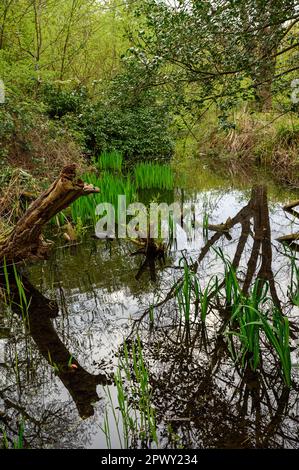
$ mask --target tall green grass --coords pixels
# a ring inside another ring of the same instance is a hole
[[[299,307],[299,267],[297,264],[295,256],[294,256],[292,252],[290,256],[291,266],[291,277],[290,284],[288,290],[288,295],[290,299],[293,304]]]
[[[121,153],[117,151],[112,151],[110,152],[105,152],[101,153],[99,157],[96,159],[96,163],[99,169],[102,170],[111,170],[115,171],[120,172],[122,171],[123,157]]]
[[[101,175],[100,179],[97,175],[91,173],[87,174],[82,177],[86,183],[92,184],[100,188],[100,192],[97,194],[91,195],[87,197],[81,197],[74,202],[71,207],[71,216],[74,223],[75,223],[80,219],[82,224],[94,224],[98,219],[95,213],[96,206],[101,203],[107,202],[112,204],[114,206],[117,216],[118,204],[118,195],[125,195],[127,203],[128,204],[134,201],[136,197],[136,188],[129,177],[124,178],[124,177],[113,175],[107,172],[106,172]]]
[[[219,284],[217,276],[212,276],[204,289],[202,288],[195,273],[184,259],[183,269],[184,271],[182,282],[180,282],[176,289],[176,297],[180,313],[183,317],[186,323],[189,323],[192,315],[196,321],[200,313],[200,318],[203,323],[205,323],[208,312],[209,313],[211,306],[211,299],[216,296],[219,291]]]
[[[224,263],[225,269],[225,275],[224,279],[226,308],[230,310],[231,314],[228,322],[230,330],[226,332],[229,342],[228,346],[232,356],[235,361],[241,361],[242,368],[249,364],[252,370],[256,371],[261,361],[261,349],[260,344],[262,336],[267,339],[269,348],[275,352],[280,363],[282,376],[286,385],[291,387],[291,365],[290,348],[289,325],[288,319],[278,309],[273,303],[271,296],[268,296],[269,288],[268,282],[257,278],[254,282],[249,293],[246,295],[243,293],[234,268],[228,259],[224,257],[222,250],[218,249],[216,251]],[[231,339],[231,335],[239,338],[239,348],[235,346]]]
[[[3,302],[1,301],[0,307],[4,307],[4,312],[6,313],[6,317],[10,323],[10,330],[15,321],[12,313],[17,312],[20,316],[24,327],[25,333],[24,337],[25,343],[25,347],[24,351],[26,354],[27,363],[31,365],[32,359],[32,344],[29,335],[25,334],[30,330],[29,313],[30,301],[27,297],[26,291],[21,276],[18,272],[14,263],[8,267],[5,258],[2,267],[4,282],[4,288],[2,292],[3,298]],[[20,389],[22,388],[20,373],[21,371],[19,367],[19,357],[17,349],[17,342],[14,343],[15,353],[13,371],[15,372],[16,382]]]
[[[136,342],[132,342],[131,350],[129,350],[127,343],[124,343],[123,350],[120,356],[117,370],[114,376],[114,380],[117,391],[117,401],[119,413],[116,413],[116,409],[109,387],[106,391],[118,437],[121,448],[129,448],[150,447],[152,443],[158,444],[157,427],[156,422],[155,411],[151,403],[152,399],[152,393],[149,381],[149,373],[144,361],[142,348],[140,339],[138,336]],[[106,408],[102,430],[105,434],[107,447],[111,447],[111,426],[109,420],[109,413]]]
[[[212,276],[204,289],[200,286],[199,279],[184,259],[184,273],[181,281],[176,288],[175,293],[179,310],[187,325],[191,318],[195,320],[200,316],[201,321],[205,324],[207,316],[211,311],[215,311],[219,308],[225,313],[226,322],[223,331],[227,339],[228,348],[233,360],[244,368],[248,366],[255,372],[262,362],[263,351],[261,347],[262,343],[266,345],[267,349],[272,351],[276,357],[281,369],[281,374],[286,386],[291,387],[291,368],[289,322],[285,315],[276,307],[270,294],[269,283],[257,278],[253,283],[249,292],[245,295],[234,268],[229,259],[224,256],[222,250],[218,248],[216,252],[224,264],[224,278],[220,281],[218,276]]]
[[[18,435],[16,439],[12,440],[9,438],[5,430],[6,429],[2,429],[2,448],[7,449],[23,449],[24,447],[24,421],[22,421],[19,426],[18,433]]]
[[[138,188],[143,189],[148,189],[155,188],[159,189],[170,190],[174,188],[174,178],[172,170],[169,165],[162,165],[151,163],[140,163],[135,166],[134,173],[136,184]]]
[[[8,307],[12,308],[13,304],[17,305],[21,313],[23,321],[27,324],[28,320],[28,310],[30,302],[28,301],[23,283],[21,278],[14,263],[12,266],[12,274],[8,269],[5,257],[2,268],[4,276],[5,284],[4,298],[4,302]],[[16,297],[12,294],[11,287],[11,282],[13,282],[16,286],[18,294],[18,300],[17,302]],[[13,281],[11,281],[10,277],[13,273]]]

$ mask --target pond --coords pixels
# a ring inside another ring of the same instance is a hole
[[[282,208],[297,195],[261,186],[252,188],[251,181],[238,188],[230,181],[223,182],[199,169],[184,169],[185,186],[162,195],[169,201],[196,205],[200,219],[193,224],[191,234],[179,233],[176,243],[171,243],[164,259],[146,263],[144,254],[134,254],[136,246],[129,240],[99,240],[90,229],[81,242],[70,247],[57,238],[49,259],[23,268],[17,279],[22,280],[26,296],[28,318],[20,315],[21,293],[12,286],[10,294],[14,299],[0,317],[0,426],[9,446],[21,439],[22,445],[32,448],[118,448],[122,446],[173,448],[299,448],[298,341],[299,308],[296,252],[278,241],[279,237],[298,231],[298,219]],[[161,198],[161,192],[152,190],[141,195],[143,202]],[[277,344],[270,341],[270,333],[275,330]],[[245,338],[244,331],[249,329],[253,336]],[[258,318],[258,308],[267,313]],[[123,419],[123,406],[127,411],[127,419]],[[291,370],[288,372],[288,345]],[[119,397],[121,390],[125,396],[122,403]],[[240,311],[246,316],[238,320]],[[261,278],[263,286],[254,281]]]

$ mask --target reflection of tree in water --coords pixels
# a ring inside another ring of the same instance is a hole
[[[275,356],[270,348],[264,351],[264,358],[256,373],[247,364],[243,370],[231,360],[226,340],[223,335],[231,314],[230,306],[215,299],[215,303],[210,314],[213,318],[212,324],[208,323],[206,328],[201,324],[195,321],[193,325],[186,325],[176,314],[175,292],[182,279],[180,278],[159,304],[155,326],[159,325],[159,319],[165,327],[152,328],[148,341],[143,340],[149,359],[155,363],[151,367],[151,381],[153,389],[153,401],[157,409],[158,421],[164,425],[166,446],[172,446],[167,435],[167,426],[171,425],[173,437],[176,433],[180,436],[179,444],[196,447],[299,447],[298,418],[298,386],[294,381],[292,390],[285,387]],[[267,281],[273,305],[284,315],[281,300],[278,295],[272,267],[272,251],[271,236],[266,189],[262,187],[254,187],[248,204],[224,224],[209,227],[214,233],[202,249],[196,262],[192,264],[191,269],[196,272],[202,269],[202,262],[208,254],[213,246],[235,226],[241,224],[241,232],[232,261],[232,265],[236,272],[245,253],[248,260],[246,271],[242,273],[242,290],[244,295],[248,294],[253,281],[258,278],[261,286]],[[147,309],[136,324],[142,332],[140,321],[148,317]],[[298,330],[292,323],[292,336]],[[225,287],[223,282],[220,287]]]
[[[203,328],[201,324],[196,323],[187,330],[182,322],[179,329],[176,307],[173,300],[179,280],[159,304],[161,323],[152,328],[148,342],[144,341],[147,357],[154,359],[150,372],[153,389],[153,402],[157,410],[158,421],[164,424],[164,446],[172,447],[182,444],[195,447],[278,447],[283,446],[298,447],[297,386],[291,391],[285,388],[271,351],[267,351],[267,358],[256,373],[249,368],[242,370],[232,362],[223,333],[229,313],[226,305],[219,305],[212,325]],[[90,417],[94,411],[94,403],[99,400],[96,390],[97,385],[107,383],[104,374],[91,374],[73,357],[67,346],[69,339],[62,329],[62,340],[51,323],[58,313],[58,307],[43,296],[24,278],[25,287],[31,299],[29,309],[30,334],[38,349],[38,355],[34,349],[28,357],[27,340],[16,338],[20,350],[19,379],[14,382],[10,369],[1,374],[5,381],[0,388],[0,420],[12,437],[16,436],[21,416],[26,419],[26,444],[32,447],[44,447],[48,446],[75,447],[88,445],[92,425],[90,420],[78,422],[78,412],[81,417]],[[280,310],[284,307],[278,295],[273,273],[271,236],[266,191],[261,186],[253,189],[249,203],[224,224],[209,226],[215,232],[202,249],[197,260],[191,267],[195,273],[202,271],[202,263],[210,252],[234,227],[240,226],[241,230],[232,262],[233,267],[237,270],[245,253],[248,259],[247,270],[241,274],[243,294],[247,294],[255,277],[269,283],[272,300]],[[121,247],[119,256],[108,265],[117,285],[122,286],[129,282],[136,264],[130,262],[128,267],[128,251],[123,252]],[[82,258],[74,259],[74,265],[63,275],[69,277],[66,289],[63,281],[55,286],[59,293],[62,314],[67,316],[68,296],[79,280],[70,273],[80,271],[82,267],[76,265]],[[99,297],[95,287],[99,285],[96,269],[86,269],[85,274],[91,295],[97,305]],[[49,373],[55,366],[57,371],[56,391],[45,402],[52,379]],[[59,379],[72,398],[65,401],[61,388],[57,384]],[[115,263],[125,255],[125,264],[114,271]],[[71,338],[72,348],[78,356],[79,350],[75,338]],[[125,279],[117,280],[117,272],[126,272]],[[175,444],[175,432],[180,435],[180,440]],[[96,261],[91,255],[86,264]],[[60,276],[58,271],[55,276],[55,283]],[[104,273],[99,274],[104,284]],[[147,317],[147,310],[140,320]],[[82,328],[88,327],[86,320]],[[70,357],[73,367],[69,367]]]
[[[169,330],[166,335],[162,331],[153,338],[150,348],[150,357],[157,362],[151,368],[151,382],[153,389],[153,401],[157,409],[158,422],[163,423],[167,430],[167,425],[171,424],[173,431],[181,437],[179,443],[187,447],[278,447],[283,446],[298,447],[298,418],[296,414],[298,403],[298,391],[290,391],[283,386],[278,369],[274,366],[266,371],[262,367],[257,374],[248,368],[243,372],[230,361],[224,341],[216,340],[207,342],[205,352],[200,347],[203,331],[193,331],[187,342],[174,342],[175,331]]]
[[[78,447],[78,441],[86,440],[82,432],[85,426],[81,424],[78,428],[74,424],[78,422],[73,404],[74,403],[82,419],[94,415],[94,404],[100,399],[96,391],[97,384],[105,385],[109,382],[104,374],[92,375],[84,369],[62,342],[53,326],[52,321],[58,314],[58,305],[54,302],[50,301],[31,285],[27,279],[22,279],[28,303],[26,310],[27,318],[23,325],[36,345],[41,356],[46,360],[71,396],[73,401],[65,401],[61,404],[55,400],[46,405],[41,403],[34,403],[23,405],[23,397],[25,404],[32,392],[31,388],[48,387],[50,378],[46,370],[39,363],[36,371],[32,366],[32,351],[27,349],[29,343],[25,340],[25,350],[20,355],[25,357],[25,361],[19,361],[20,351],[16,357],[17,365],[16,384],[11,385],[11,370],[8,370],[7,385],[0,389],[0,394],[5,408],[0,417],[9,435],[17,435],[21,417],[26,420],[26,440],[24,444],[42,447],[57,443],[57,435],[61,442],[61,446]],[[9,294],[12,311],[22,316],[17,285],[13,281],[13,276],[10,272],[10,290]],[[31,376],[29,381],[30,386],[26,388],[26,374]],[[45,381],[40,382],[41,367]],[[5,286],[3,277],[0,285]],[[27,372],[24,367],[27,361]],[[7,398],[15,395],[15,399]],[[68,436],[70,429],[72,434]]]

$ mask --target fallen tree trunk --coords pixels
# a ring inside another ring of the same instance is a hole
[[[34,201],[9,234],[4,239],[0,240],[0,260],[12,261],[17,262],[26,259],[42,259],[46,257],[48,250],[52,243],[45,241],[41,233],[44,225],[57,214],[68,206],[73,202],[80,197],[99,192],[99,189],[85,183],[81,180],[76,178],[76,165],[72,164],[64,167],[58,179],[39,197]]]

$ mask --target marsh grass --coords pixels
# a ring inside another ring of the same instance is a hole
[[[88,174],[81,177],[84,181],[100,188],[100,193],[77,199],[71,206],[71,215],[72,221],[76,224],[80,218],[80,220],[83,225],[92,224],[94,225],[99,218],[95,212],[97,205],[105,202],[110,203],[114,206],[116,213],[116,219],[117,221],[118,201],[118,195],[125,195],[126,197],[127,204],[134,201],[136,197],[136,188],[129,177],[125,178],[119,175],[113,175],[110,173],[106,172],[101,175],[100,179],[96,174]]]
[[[179,311],[186,323],[189,323],[192,315],[192,313],[195,321],[198,317],[200,311],[200,318],[203,323],[205,323],[207,315],[211,307],[211,299],[217,295],[219,291],[219,282],[217,276],[212,276],[208,282],[207,286],[204,289],[200,284],[196,274],[188,264],[184,258],[179,261],[181,266],[183,260],[183,267],[184,273],[182,282],[176,287],[176,298],[178,303]]]
[[[204,212],[203,219],[202,227],[203,237],[204,242],[207,243],[209,235],[209,231],[208,227],[209,223],[209,216],[207,212]]]
[[[261,364],[263,353],[266,349],[271,350],[276,357],[281,369],[281,375],[287,387],[291,387],[291,370],[290,339],[289,322],[287,318],[274,304],[270,294],[269,283],[258,278],[253,283],[249,292],[245,295],[234,268],[228,258],[224,256],[220,248],[214,250],[224,264],[224,277],[221,283],[217,275],[210,278],[205,288],[202,288],[196,275],[184,259],[182,282],[176,288],[176,299],[181,317],[188,325],[192,316],[196,320],[199,316],[204,325],[209,312],[216,311],[220,307],[225,314],[227,318],[223,333],[226,338],[229,351],[234,362],[239,364],[245,369],[248,365],[255,372]]]
[[[103,152],[96,160],[96,164],[100,170],[113,170],[113,171],[121,173],[122,169],[123,161],[123,157],[121,153],[117,151],[112,151],[110,152]]]
[[[140,163],[135,166],[134,170],[134,174],[137,187],[141,189],[149,189],[153,188],[157,189],[172,190],[174,187],[174,178],[172,170],[170,165],[162,165],[151,163]]]
[[[149,381],[149,373],[144,361],[141,342],[138,336],[136,342],[132,342],[130,349],[125,341],[121,354],[120,354],[118,367],[114,377],[114,381],[117,392],[118,413],[117,414],[110,390],[106,387],[106,394],[112,411],[112,415],[117,431],[120,447],[125,449],[129,448],[144,447],[150,447],[153,443],[158,445],[158,441],[155,411],[151,404],[152,398],[152,393]],[[109,413],[106,409],[102,430],[105,435],[107,447],[111,447],[111,427],[109,421]]]
[[[8,271],[8,267],[5,259],[4,258],[3,267],[3,271],[5,283],[4,298],[4,303],[11,308],[14,303],[18,308],[20,310],[23,322],[29,327],[28,320],[28,310],[30,302],[27,298],[25,290],[21,277],[18,272],[14,263],[12,266],[12,273]],[[18,301],[16,301],[15,296],[13,296],[11,288],[11,282],[10,277],[13,273],[13,281],[12,281],[15,285],[17,289],[18,297]]]
[[[299,266],[298,266],[296,261],[296,257],[291,253],[290,257],[291,265],[291,277],[290,284],[288,290],[288,295],[293,305],[298,306],[299,308]]]
[[[15,310],[21,318],[24,331],[25,350],[24,351],[26,355],[26,363],[29,364],[32,362],[32,345],[28,333],[30,330],[30,326],[28,313],[30,305],[30,298],[28,301],[22,279],[16,268],[15,263],[8,267],[5,258],[2,267],[5,285],[3,291],[3,304],[6,314],[6,318],[10,323],[9,330],[13,328],[14,319],[12,314]],[[19,357],[17,349],[17,344],[15,343],[14,363],[13,368],[16,378],[16,382],[21,390],[21,377],[20,375],[21,371],[19,365]],[[29,369],[27,369],[27,373],[29,373]]]
[[[299,124],[298,113],[263,113],[250,111],[243,107],[238,110],[234,110],[228,118],[223,128],[219,130],[219,121],[214,110],[210,110],[196,128],[197,144],[196,152],[203,155],[205,164],[218,175],[222,174],[236,175],[246,181],[249,174],[254,174],[256,166],[269,170],[276,181],[297,188],[299,165],[298,159],[299,137]]]
[[[5,430],[2,430],[2,448],[7,449],[23,449],[24,447],[24,422],[23,419],[19,426],[17,438],[13,440],[9,438]]]
[[[183,315],[184,319],[187,324],[190,322],[191,312],[191,307],[193,295],[195,291],[194,286],[194,277],[193,272],[191,272],[190,268],[184,260],[183,271],[184,269],[183,281],[178,287],[176,291],[176,298],[178,303],[180,314]],[[180,264],[182,261],[180,259]]]

